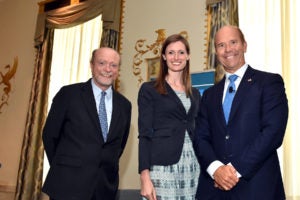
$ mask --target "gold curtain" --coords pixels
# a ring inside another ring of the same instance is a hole
[[[206,5],[211,5],[221,2],[226,0],[206,0]]]
[[[287,200],[300,200],[300,171],[299,173],[300,165],[300,159],[299,155],[300,149],[299,142],[300,138],[299,133],[300,128],[298,120],[299,120],[299,103],[300,98],[299,93],[299,88],[300,84],[299,77],[300,70],[299,69],[299,49],[300,42],[297,38],[300,32],[298,9],[300,9],[300,3],[296,0],[281,0],[281,19],[282,49],[281,47],[282,55],[282,66],[283,72],[282,74],[285,81],[286,92],[289,103],[289,118],[286,132],[283,145],[283,178]]]
[[[223,70],[222,66],[218,65],[218,63],[215,55],[214,44],[214,38],[215,34],[217,31],[221,26],[229,24],[238,26],[238,1],[236,0],[207,0],[207,16],[208,14],[207,21],[207,46],[206,57],[207,61],[206,62],[207,64],[206,69],[214,69],[216,70],[215,77],[215,82],[217,82],[221,79],[222,79],[224,73]]]
[[[45,113],[47,113],[47,100],[50,72],[50,66],[52,42],[53,38],[51,36],[54,34],[49,31],[42,46],[37,48],[35,69],[33,79],[29,105],[23,142],[19,167],[15,200],[39,200],[42,182],[43,164],[43,152],[42,137],[41,135],[43,123],[45,119]]]
[[[102,34],[100,46],[103,47],[109,47],[113,48],[117,50],[119,49],[119,32],[116,31],[111,29],[104,29],[102,32]]]
[[[43,42],[44,33],[46,28],[51,29],[57,28],[58,29],[72,27],[92,19],[101,14],[102,15],[103,27],[104,30],[114,30],[119,32],[120,24],[120,20],[121,0],[88,0],[78,4],[64,7],[43,13],[38,14],[36,27],[35,38],[36,45]]]
[[[109,30],[119,31],[119,18],[118,18],[120,10],[120,0],[88,0],[76,5],[69,6],[44,13],[39,13],[37,19],[35,39],[34,37],[36,52],[36,61],[30,99],[22,148],[18,173],[16,194],[15,196],[15,200],[38,200],[40,197],[42,184],[43,164],[43,158],[42,131],[47,113],[48,92],[51,62],[52,56],[53,37],[55,28],[66,28],[80,24],[102,14],[103,26],[104,27]]]

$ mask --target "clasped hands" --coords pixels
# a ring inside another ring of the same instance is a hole
[[[224,166],[220,166],[215,172],[213,176],[214,176],[215,183],[214,184],[215,187],[226,191],[230,190],[239,182],[239,178],[238,178],[236,169],[231,165],[222,165]]]

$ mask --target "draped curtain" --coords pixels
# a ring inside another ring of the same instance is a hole
[[[48,96],[49,101],[48,110],[50,109],[51,101],[55,95],[63,85],[66,85],[85,81],[91,77],[91,71],[88,64],[90,59],[91,53],[94,49],[98,48],[100,43],[102,30],[102,14],[93,19],[73,27],[62,29],[55,29],[54,32],[51,67],[50,76]],[[44,153],[43,182],[48,174],[49,164]]]
[[[102,33],[101,41],[100,45],[101,47],[105,46],[113,48],[118,50],[119,46],[118,47],[119,43],[119,32],[116,31],[112,29],[104,29]]]
[[[207,40],[208,40],[206,57],[207,59],[206,63],[207,63],[206,69],[214,69],[216,70],[215,77],[215,82],[217,82],[222,79],[222,78],[224,74],[223,67],[219,65],[215,55],[214,44],[214,38],[215,34],[217,31],[221,26],[231,24],[229,25],[234,25],[238,26],[238,4],[237,0],[208,0],[206,1],[207,9],[207,13],[208,17],[207,24]]]
[[[282,27],[281,32],[282,36],[281,37],[282,45],[281,49],[282,55],[282,61],[283,79],[284,77],[289,103],[289,119],[283,146],[283,163],[284,181],[287,199],[288,200],[300,200],[300,160],[299,151],[300,153],[300,147],[299,143],[300,139],[300,126],[299,121],[300,117],[299,110],[300,110],[299,105],[300,97],[299,92],[300,82],[299,78],[300,70],[299,68],[300,64],[299,56],[300,48],[300,42],[299,38],[300,32],[300,25],[299,23],[300,15],[299,11],[300,7],[300,2],[297,0],[281,0],[281,7],[282,11],[281,22]]]
[[[122,0],[105,0],[107,1],[105,4],[103,12],[103,28],[100,47],[101,46],[102,48],[104,46],[113,48],[117,50],[119,50],[119,41],[120,21],[122,9]]]
[[[45,36],[45,40],[42,45],[36,48],[36,60],[33,79],[28,111],[21,153],[17,182],[15,200],[39,200],[42,182],[43,164],[43,153],[44,151],[42,143],[41,134],[43,123],[45,119],[45,113],[47,113],[47,101],[49,80],[50,68],[50,63],[52,52],[53,30],[49,30]]]
[[[82,82],[87,80],[87,78],[91,77],[91,71],[89,67],[89,62],[91,55],[91,53],[94,49],[99,48],[102,32],[102,25],[101,14],[93,19],[76,26],[68,28],[62,29],[55,29],[54,33],[53,52],[51,64],[51,70],[49,98],[50,101],[62,86],[78,82]]]
[[[48,94],[52,53],[53,39],[54,29],[65,28],[71,27],[82,23],[102,14],[103,28],[105,35],[102,36],[110,39],[103,39],[102,46],[108,46],[113,48],[117,48],[118,37],[120,13],[120,0],[88,0],[78,4],[65,7],[43,13],[38,14],[35,39],[36,59],[33,78],[28,111],[20,159],[15,200],[37,200],[40,198],[42,182],[43,166],[43,158],[42,131],[47,113]],[[112,33],[112,36],[106,33]]]
[[[300,3],[298,0],[282,0],[278,1],[268,0],[239,0],[239,23],[241,28],[244,32],[248,44],[247,49],[246,60],[254,67],[263,70],[281,74],[284,79],[289,106],[289,116],[288,123],[283,144],[278,151],[279,152],[281,167],[287,200],[300,200],[300,159],[299,155],[300,149],[299,143],[300,139],[299,130],[300,132],[300,126],[298,121],[300,117],[299,112],[299,103],[300,97],[299,92],[300,82],[299,77],[300,71],[299,67],[300,63],[299,56],[300,48],[300,41],[298,36],[300,33],[299,15]]]

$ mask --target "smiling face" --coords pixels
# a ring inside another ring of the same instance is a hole
[[[93,53],[93,56],[91,61],[90,64],[92,75],[96,85],[103,90],[105,90],[109,88],[117,78],[118,77],[120,61],[120,55],[114,50],[110,48],[100,48]]]
[[[177,42],[170,43],[167,47],[164,55],[163,56],[163,57],[166,61],[167,67],[168,65],[168,70],[175,72],[177,72],[182,71],[186,66],[188,58],[189,60],[189,56],[188,54],[185,46],[181,41],[177,41]]]
[[[220,30],[216,33],[215,40],[215,48],[217,57],[219,61],[224,67],[225,71],[230,72],[228,73],[233,73],[236,71],[245,64],[245,60],[244,53],[245,53],[247,48],[247,44],[246,41],[244,41],[242,33],[235,27],[231,26],[226,26],[219,29]]]

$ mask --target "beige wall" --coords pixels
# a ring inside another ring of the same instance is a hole
[[[37,4],[37,0],[23,1],[25,0],[0,0],[0,71],[4,74],[7,72],[6,65],[13,65],[14,58],[18,56],[18,67],[14,78],[10,80],[11,88],[8,104],[2,107],[2,113],[0,113],[0,162],[2,166],[0,169],[0,199],[9,199],[3,196],[2,191],[14,192],[15,190],[19,161],[19,157],[21,148],[26,117],[31,86],[34,62],[34,56],[33,39],[35,27],[36,17],[38,9]],[[3,83],[0,86],[0,100],[3,94]]]
[[[132,67],[133,65],[133,57],[137,53],[134,48],[137,40],[142,39],[146,39],[145,44],[152,44],[157,38],[156,29],[165,29],[166,35],[187,31],[191,48],[191,68],[192,72],[203,70],[204,65],[205,11],[205,0],[190,0],[187,2],[176,0],[153,0],[149,1],[141,0],[125,0],[123,17],[121,41],[121,50],[123,63],[121,67],[120,86],[120,91],[131,100],[133,107],[131,132],[128,143],[121,161],[121,166],[120,189],[135,189],[139,188],[138,164],[137,157],[138,137],[137,118],[137,93],[139,88],[138,77],[133,75]],[[0,72],[5,73],[7,64],[12,65],[15,57],[17,56],[19,61],[17,71],[15,77],[11,80],[12,88],[9,99],[8,105],[4,106],[0,115],[0,162],[2,166],[0,169],[0,199],[13,199],[7,196],[12,196],[15,189],[18,170],[19,160],[27,112],[34,65],[35,51],[33,47],[33,41],[39,0],[0,0]],[[146,80],[146,62],[141,63],[141,77]],[[143,58],[144,59],[153,57],[152,53],[146,53]],[[4,88],[0,86],[0,94],[1,96]]]
[[[153,0],[149,1],[141,0],[125,0],[124,6],[121,40],[121,45],[122,63],[120,75],[121,82],[120,85],[120,91],[131,100],[133,105],[132,116],[132,122],[131,131],[127,147],[121,161],[121,172],[120,187],[128,189],[139,188],[138,161],[138,155],[137,151],[138,147],[137,106],[137,95],[139,88],[138,77],[133,74],[133,60],[137,52],[134,47],[138,39],[145,39],[145,45],[142,47],[147,50],[146,45],[150,45],[156,41],[157,37],[156,29],[165,29],[166,36],[183,31],[187,31],[191,49],[191,72],[201,71],[204,67],[205,35],[206,16],[205,18],[205,0],[191,0],[187,1],[177,0]],[[146,81],[147,75],[147,66],[144,59],[140,66],[142,79]],[[141,59],[151,58],[155,56],[152,52],[147,52]]]

